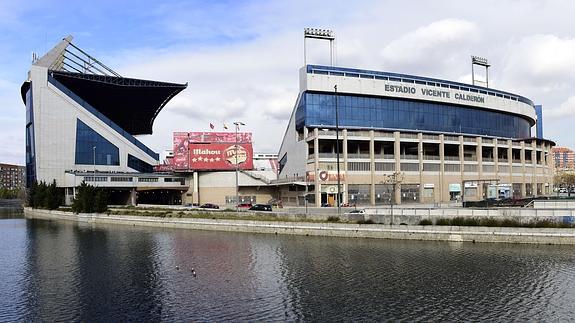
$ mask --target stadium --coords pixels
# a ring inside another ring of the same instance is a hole
[[[270,199],[290,206],[376,205],[533,197],[549,194],[553,188],[552,141],[543,138],[541,106],[522,96],[482,86],[418,76],[341,67],[305,64],[300,71],[300,90],[286,129],[278,154],[256,154],[252,146],[252,133],[240,131],[238,121],[234,132],[174,132],[173,149],[167,159],[161,163],[159,154],[144,145],[135,136],[151,134],[154,120],[166,104],[188,85],[123,77],[72,43],[72,37],[68,36],[42,57],[34,57],[27,79],[20,89],[26,109],[26,179],[28,187],[33,181],[55,182],[65,190],[66,203],[70,203],[78,186],[84,182],[110,190],[111,204],[192,204],[213,203],[230,207],[246,203],[269,203]],[[329,33],[313,31],[315,37],[333,40]]]
[[[454,201],[533,197],[552,193],[553,179],[552,142],[542,138],[541,108],[526,97],[486,87],[411,75],[331,66],[307,65],[300,70],[300,92],[288,124],[279,152],[279,179],[292,184],[280,188],[282,199],[293,204],[336,205],[338,198],[342,205],[372,205],[412,203],[436,203]],[[531,136],[533,130],[540,136]]]
[[[142,143],[136,136],[152,134],[154,120],[169,101],[188,85],[124,77],[72,43],[72,36],[68,36],[40,58],[35,55],[26,81],[21,85],[21,95],[26,108],[26,180],[28,188],[33,181],[55,182],[65,193],[66,204],[70,204],[78,186],[83,182],[106,189],[110,196],[110,204],[181,204],[212,203],[234,205],[237,198],[241,202],[266,202],[274,197],[275,188],[267,185],[277,177],[277,158],[275,154],[253,154],[250,134],[241,133],[239,142],[235,133],[200,133],[202,140],[190,135],[199,133],[183,133],[174,133],[174,152],[168,160],[179,160],[175,165],[160,164],[160,155]],[[234,174],[234,157],[236,153],[242,155],[237,159],[239,174]],[[211,158],[197,161],[206,152]],[[222,156],[212,156],[215,151],[222,152]]]

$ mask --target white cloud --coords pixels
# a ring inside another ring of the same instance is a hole
[[[384,60],[385,65],[400,70],[408,68],[410,69],[429,70],[433,69],[438,70],[458,60],[462,53],[467,57],[469,53],[469,45],[476,41],[480,33],[478,27],[472,22],[461,19],[444,19],[419,28],[400,37],[392,41],[381,51],[381,55]]]
[[[547,92],[555,90],[560,90],[571,87],[571,83],[575,80],[575,38],[561,38],[554,35],[533,35],[525,37],[509,46],[509,51],[504,61],[505,65],[504,74],[508,81],[515,83],[521,86],[532,87],[542,87],[542,90]]]
[[[115,58],[116,61],[127,61],[119,70],[122,75],[175,82],[189,82],[188,88],[174,98],[159,115],[154,124],[154,135],[140,138],[154,149],[159,151],[170,147],[172,131],[191,131],[208,130],[209,122],[221,129],[221,123],[225,122],[229,125],[238,119],[246,124],[245,130],[254,132],[254,147],[256,151],[277,151],[291,111],[297,97],[299,57],[294,56],[292,52],[298,38],[291,35],[263,39],[211,49],[197,50],[189,49],[173,51],[166,51],[146,57],[140,57],[135,61],[130,61],[131,57]]]
[[[545,117],[552,119],[558,119],[571,117],[575,117],[575,96],[571,96],[557,108],[551,109],[547,109],[543,111]]]

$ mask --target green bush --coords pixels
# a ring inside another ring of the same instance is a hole
[[[339,222],[340,220],[341,219],[337,216],[330,216],[327,218],[327,222]]]
[[[76,195],[74,199],[72,205],[72,211],[75,213],[103,213],[109,210],[107,206],[109,197],[107,192],[104,189],[95,187],[84,182],[82,182],[80,186],[76,190]]]
[[[43,208],[51,210],[59,209],[59,206],[63,204],[64,197],[63,190],[57,187],[55,179],[49,186],[43,180],[38,184],[35,180],[31,186],[26,197],[27,205],[33,208]]]
[[[20,194],[20,190],[18,189],[12,189],[4,188],[0,188],[0,199],[14,199],[18,198]]]
[[[429,219],[423,219],[419,221],[419,225],[425,226],[427,225],[431,225],[434,223]]]
[[[448,226],[452,224],[451,223],[450,219],[446,218],[440,218],[436,220],[436,225],[444,226]]]

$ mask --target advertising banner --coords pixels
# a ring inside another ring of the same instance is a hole
[[[253,150],[251,144],[238,144],[237,148],[235,144],[217,143],[212,143],[208,144],[204,143],[193,143],[189,145],[190,156],[189,154],[189,161],[190,169],[195,170],[234,170],[236,167],[236,161],[237,159],[238,169],[245,170],[253,169]]]
[[[319,181],[322,182],[332,182],[337,181],[338,176],[336,171],[319,171],[318,173]],[[311,182],[317,181],[315,179],[315,172],[311,171],[307,171],[306,174],[306,181]],[[345,181],[346,179],[345,173],[344,171],[340,171],[339,175],[340,181]]]
[[[245,132],[238,132],[236,137],[236,132],[174,132],[173,137],[173,153],[172,166],[174,170],[231,170],[235,169],[235,144],[237,139],[238,145],[238,168],[244,170],[253,169],[253,159],[252,134]]]
[[[172,160],[172,165],[174,170],[183,170],[188,169],[188,132],[175,132],[173,136],[173,152],[174,156]]]

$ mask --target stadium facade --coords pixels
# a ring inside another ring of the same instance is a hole
[[[345,204],[367,205],[413,203],[432,203],[463,199],[476,200],[487,198],[517,198],[543,195],[552,192],[553,180],[553,161],[551,157],[553,142],[542,138],[542,121],[537,115],[534,103],[525,97],[495,89],[432,78],[401,74],[330,66],[307,65],[300,70],[300,92],[288,124],[279,152],[279,180],[291,184],[280,188],[281,198],[291,204],[303,204],[306,196],[308,201],[317,206],[327,204],[334,205],[339,190],[340,200]],[[532,127],[538,124],[538,137],[532,136]]]
[[[57,182],[58,187],[69,188],[65,191],[69,202],[74,193],[74,188],[84,181],[101,184],[112,188],[127,189],[141,186],[161,188],[173,188],[180,185],[180,180],[163,183],[160,176],[138,176],[151,172],[154,165],[158,164],[159,155],[144,145],[134,136],[152,133],[153,120],[169,100],[188,85],[127,78],[121,76],[73,44],[69,35],[41,58],[34,57],[27,79],[21,87],[21,94],[26,107],[26,178],[28,187],[33,181]],[[126,172],[134,176],[125,176]]]
[[[275,187],[269,185],[277,176],[277,155],[253,154],[251,148],[251,133],[249,141],[241,143],[237,150],[229,147],[234,145],[234,132],[221,133],[213,140],[196,140],[187,136],[180,146],[186,150],[189,164],[184,169],[171,166],[166,169],[160,165],[159,154],[144,145],[136,136],[152,134],[153,122],[165,105],[188,85],[129,78],[123,77],[72,43],[72,37],[68,36],[42,57],[34,57],[27,79],[21,87],[21,93],[26,109],[26,181],[28,186],[34,181],[56,182],[58,187],[65,189],[66,203],[70,203],[75,194],[75,189],[83,182],[107,189],[110,194],[112,204],[169,204],[210,203],[234,205],[236,200],[247,203],[264,203],[275,197]],[[239,196],[236,196],[236,177],[233,166],[227,162],[235,160],[234,153],[241,155],[237,160],[240,164],[238,177]],[[226,155],[212,156],[215,151],[220,151]],[[204,134],[208,137],[218,134],[213,132]],[[201,155],[206,149],[209,156]]]

